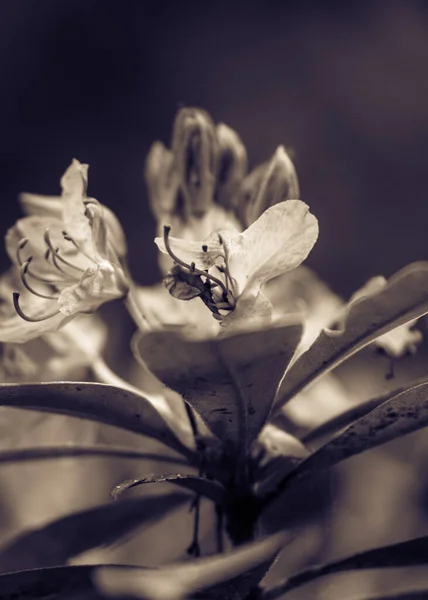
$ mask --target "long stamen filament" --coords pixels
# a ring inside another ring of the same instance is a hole
[[[57,285],[66,283],[66,278],[55,280],[57,279],[52,279],[40,276],[34,273],[30,270],[29,266],[32,261],[34,257],[30,255],[25,262],[28,263],[25,271],[25,275],[37,281],[51,285]],[[70,276],[66,276],[70,281],[74,280]],[[20,264],[21,268],[24,264],[23,262]],[[65,275],[65,271],[64,274]]]
[[[97,264],[95,260],[86,252],[80,248],[80,247],[77,243],[66,231],[62,231],[62,234],[65,240],[70,242],[74,245],[77,250],[92,262],[92,263]]]
[[[20,272],[21,279],[23,284],[26,288],[30,292],[38,297],[50,300],[57,300],[58,296],[47,295],[39,292],[34,289],[28,282],[26,277],[28,273],[28,269],[30,262],[28,259],[21,267]]]
[[[44,235],[44,239],[49,249],[52,253],[54,261],[54,257],[56,258],[66,265],[80,272],[84,273],[86,271],[85,270],[79,267],[78,267],[65,259],[59,254],[58,249],[55,249],[50,238],[50,235],[49,228],[47,228]]]
[[[221,287],[225,298],[228,298],[228,289],[221,280],[210,274],[206,271],[201,270],[196,268],[194,264],[189,265],[177,257],[173,252],[169,243],[169,239],[168,238],[171,228],[170,226],[164,226],[164,241],[167,252],[176,263],[192,272],[193,273],[204,277],[212,281]]]
[[[58,310],[51,314],[40,317],[30,317],[23,312],[19,304],[19,300],[20,294],[17,292],[13,292],[13,301],[14,307],[17,313],[20,317],[26,321],[31,322],[41,322],[46,320],[55,316],[60,312]]]

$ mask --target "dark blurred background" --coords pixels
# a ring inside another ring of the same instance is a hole
[[[90,194],[117,211],[129,238],[131,267],[138,281],[147,285],[158,280],[153,242],[154,223],[148,209],[143,177],[143,160],[153,140],[169,141],[173,117],[179,105],[199,105],[238,131],[247,146],[251,165],[267,159],[281,142],[293,150],[301,184],[301,195],[320,220],[321,236],[308,261],[337,292],[347,296],[373,274],[389,275],[408,262],[427,258],[428,100],[428,5],[417,0],[255,2],[242,3],[123,0],[0,0],[0,212],[4,230],[21,214],[15,199],[21,190],[50,194],[59,192],[59,178],[73,157],[90,164]],[[3,252],[2,266],[9,264]]]

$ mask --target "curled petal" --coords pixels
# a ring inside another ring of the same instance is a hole
[[[228,231],[221,232],[224,242],[229,254],[229,268],[238,285],[240,291],[249,294],[257,295],[262,285],[273,278],[297,267],[305,260],[318,238],[318,223],[316,217],[310,213],[308,205],[299,200],[288,200],[271,207],[263,213],[261,217],[242,234],[234,234]]]
[[[70,316],[80,312],[92,312],[105,302],[122,297],[128,292],[128,285],[125,277],[120,267],[114,266],[108,260],[103,260],[94,267],[86,270],[79,283],[67,287],[62,290],[58,299],[58,305],[60,312],[67,316]]]

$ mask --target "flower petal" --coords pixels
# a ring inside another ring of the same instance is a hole
[[[65,315],[70,316],[80,312],[92,312],[105,302],[111,300],[123,297],[128,292],[128,285],[124,274],[120,267],[114,265],[107,260],[103,260],[97,265],[86,270],[79,283],[67,287],[62,290],[58,299],[58,306],[60,311]]]
[[[86,207],[84,203],[86,196],[88,164],[81,164],[78,160],[73,159],[72,163],[65,172],[61,179],[62,194],[63,202],[63,220],[69,234],[78,242],[85,245],[90,254],[93,254],[91,228],[88,220],[85,215]]]
[[[4,342],[23,343],[50,332],[55,331],[61,326],[68,322],[68,317],[60,312],[54,316],[38,322],[30,322],[23,320],[20,316],[16,314],[9,318],[0,322],[0,342]]]
[[[204,242],[196,241],[189,241],[181,238],[169,237],[168,239],[170,247],[175,256],[189,266],[194,262],[197,269],[205,270],[211,268],[219,257],[223,255],[224,249],[220,243],[217,235],[214,234]],[[162,253],[168,254],[163,237],[157,237],[155,242]]]
[[[227,231],[221,232],[224,242],[229,254],[229,269],[232,277],[236,279],[239,290],[248,294],[257,295],[263,283],[281,274],[297,267],[308,255],[318,237],[318,223],[316,217],[310,213],[308,205],[299,200],[287,200],[269,208],[243,234],[233,234]]]
[[[49,218],[53,217],[59,219],[63,219],[63,200],[61,196],[46,196],[25,192],[24,192],[19,195],[19,202],[23,211],[29,216],[47,217]]]

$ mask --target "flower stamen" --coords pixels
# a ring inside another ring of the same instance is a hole
[[[79,245],[77,243],[66,231],[62,231],[62,234],[65,240],[70,242],[74,245],[77,250],[92,262],[92,263],[97,264],[97,263],[88,253],[81,249]]]
[[[26,289],[35,295],[41,298],[51,300],[57,300],[59,296],[57,295],[55,296],[43,294],[37,291],[29,284],[27,280],[28,270],[30,263],[33,257],[29,257],[29,259],[24,263],[22,265],[20,269],[20,274],[22,282]]]
[[[55,316],[60,312],[58,310],[51,314],[40,317],[30,317],[23,312],[19,304],[19,300],[20,294],[17,292],[13,292],[13,301],[14,307],[17,313],[20,317],[26,321],[31,322],[39,322],[44,321]]]
[[[52,258],[57,268],[59,268],[55,260],[55,258],[59,260],[64,264],[70,267],[83,273],[85,272],[85,270],[73,264],[62,257],[59,253],[59,248],[55,249],[50,238],[49,228],[46,228],[44,235],[44,239],[48,247],[52,254]]]
[[[170,226],[164,226],[164,239],[165,247],[168,253],[174,261],[177,264],[187,269],[193,273],[202,276],[220,286],[223,291],[223,295],[226,301],[228,297],[228,289],[221,280],[210,274],[206,271],[201,270],[196,268],[194,263],[191,265],[189,265],[177,257],[173,252],[170,246],[168,237],[170,232],[171,228]]]

